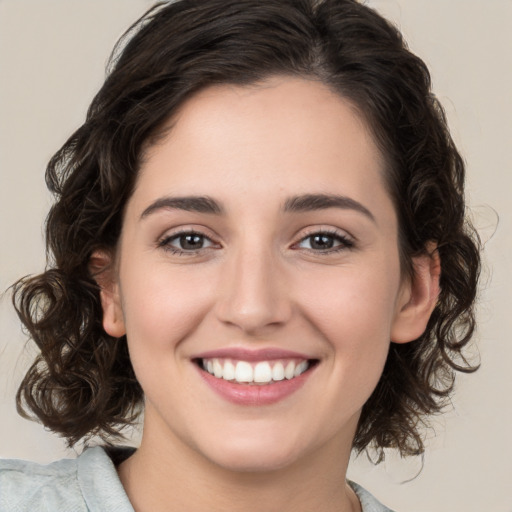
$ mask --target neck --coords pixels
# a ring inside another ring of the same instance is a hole
[[[336,439],[302,459],[277,469],[253,471],[235,471],[219,466],[188,446],[169,436],[164,440],[153,431],[147,423],[140,447],[136,453],[119,466],[119,476],[136,512],[174,512],[186,510],[190,512],[241,510],[245,512],[267,511],[292,512],[309,512],[316,509],[325,512],[360,512],[360,505],[353,491],[345,484],[346,470],[350,454],[351,437],[348,442]]]

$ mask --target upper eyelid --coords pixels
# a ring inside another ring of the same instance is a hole
[[[156,248],[164,251],[173,253],[177,255],[190,257],[202,254],[206,251],[210,251],[217,248],[220,244],[209,236],[197,231],[187,230],[183,230],[172,233],[165,234],[158,238],[156,242]],[[197,235],[209,241],[208,246],[195,249],[187,249],[173,246],[175,241],[179,240],[180,237],[188,235]]]
[[[184,231],[180,231],[163,235],[158,239],[158,243],[174,240],[180,238],[181,236],[192,235],[197,235],[202,237],[208,240],[214,244],[219,244],[212,237],[201,232],[197,231],[191,231],[188,230]]]
[[[350,237],[335,233],[323,232],[318,232],[316,233],[312,233],[308,235],[304,236],[292,245],[296,246],[313,237],[319,235],[331,237],[342,245],[349,246],[354,246],[355,243]]]
[[[325,234],[333,236],[337,236],[344,239],[347,239],[355,243],[357,242],[357,238],[348,231],[344,229],[332,227],[325,227],[312,226],[301,229],[294,237],[298,242],[310,236],[317,234]]]
[[[340,251],[353,250],[358,247],[358,243],[357,239],[344,229],[336,228],[332,226],[327,227],[309,226],[306,232],[299,231],[295,238],[296,241],[293,242],[289,248],[295,251],[299,250],[318,255],[327,255],[336,253]],[[316,235],[326,235],[337,239],[338,245],[334,247],[323,250],[314,249],[300,246],[307,239]]]
[[[197,226],[191,225],[186,227],[181,226],[173,228],[169,228],[163,231],[161,235],[157,237],[157,240],[162,240],[164,239],[177,237],[181,235],[196,234],[204,237],[214,241],[218,238],[211,230],[203,226]]]

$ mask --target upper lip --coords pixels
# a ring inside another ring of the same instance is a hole
[[[283,359],[302,359],[307,360],[312,358],[304,354],[298,352],[276,348],[252,349],[236,347],[226,347],[197,354],[193,359],[211,359],[215,358],[222,359],[222,358],[246,361],[248,362],[263,361]]]

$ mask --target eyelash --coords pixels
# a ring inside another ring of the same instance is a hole
[[[293,245],[295,247],[302,243],[306,240],[311,239],[314,237],[321,236],[327,237],[333,239],[333,242],[340,242],[337,247],[320,250],[306,249],[309,252],[318,255],[331,255],[345,250],[354,248],[355,246],[354,241],[350,238],[342,234],[335,230],[324,229],[317,231],[313,231],[303,236],[299,242]]]
[[[193,249],[187,250],[174,247],[171,244],[172,241],[178,240],[183,237],[191,236],[195,236],[200,237],[203,241],[208,240],[212,245],[216,244],[211,240],[211,238],[200,232],[192,230],[185,230],[165,237],[158,241],[157,246],[162,249],[178,256],[183,255],[194,255],[198,254],[202,250],[210,248],[208,247],[202,247],[198,249]]]
[[[350,249],[354,248],[354,241],[346,236],[334,230],[325,230],[314,231],[302,237],[297,243],[293,244],[292,248],[296,248],[305,241],[314,237],[321,236],[327,237],[332,239],[334,243],[338,242],[340,244],[337,247],[318,250],[305,248],[305,250],[316,255],[328,255]],[[208,236],[200,232],[191,230],[189,231],[183,231],[164,237],[157,242],[157,247],[176,255],[181,256],[191,256],[196,255],[201,251],[211,247],[202,247],[198,249],[182,249],[172,246],[171,242],[178,240],[183,237],[192,236],[200,237],[202,241],[209,241],[212,246],[216,244]]]

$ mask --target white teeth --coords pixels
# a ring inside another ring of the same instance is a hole
[[[303,361],[297,365],[294,372],[294,376],[297,377],[303,373],[305,372],[308,367],[308,363],[307,361]]]
[[[281,381],[285,379],[289,380],[302,374],[309,368],[309,362],[305,360],[298,363],[292,360],[285,365],[280,361],[261,361],[254,365],[245,361],[233,362],[235,361],[214,358],[212,359],[203,360],[202,367],[209,373],[217,378],[242,383],[250,383],[267,384],[274,382]]]
[[[222,378],[223,376],[223,367],[218,360],[215,359],[213,362],[213,368],[214,376],[218,378]]]
[[[250,363],[244,361],[240,361],[236,363],[235,374],[235,380],[238,382],[253,382],[253,369]]]
[[[275,381],[280,381],[284,379],[285,375],[285,371],[282,363],[278,361],[274,366],[272,370],[272,379]],[[295,364],[292,362],[288,363],[291,364]]]
[[[235,378],[235,366],[229,361],[228,361],[224,364],[223,375],[223,379],[228,380],[234,380]]]
[[[270,382],[273,378],[273,371],[270,366],[269,362],[259,362],[254,369],[254,382],[261,383],[266,383]]]
[[[294,376],[295,369],[295,365],[293,361],[288,363],[284,372],[285,378],[289,380],[293,378]]]

